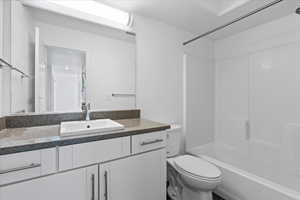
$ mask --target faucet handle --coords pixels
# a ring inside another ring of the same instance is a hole
[[[81,109],[82,111],[86,110],[87,106],[85,102],[84,101],[81,105]]]
[[[81,110],[85,110],[86,104],[84,101],[81,105]]]
[[[84,111],[92,109],[91,108],[90,103],[83,102],[81,106],[81,109]]]

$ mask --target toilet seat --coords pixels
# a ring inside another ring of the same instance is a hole
[[[216,178],[209,178],[198,176],[196,176],[192,174],[181,169],[177,169],[177,168],[176,166],[176,170],[182,175],[193,179],[199,181],[207,183],[207,184],[211,183],[215,183],[220,182],[222,181],[222,177],[221,176]]]
[[[180,156],[174,159],[174,165],[179,172],[191,177],[191,178],[198,179],[204,181],[210,182],[217,181],[221,180],[221,171],[214,165],[200,158],[189,155],[183,155],[185,156]]]

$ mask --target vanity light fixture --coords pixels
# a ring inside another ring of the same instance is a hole
[[[113,7],[106,5],[95,0],[22,0],[24,5],[50,11],[64,15],[99,24],[127,31],[131,31],[133,20],[132,15],[129,13]]]
[[[125,26],[131,25],[130,24],[130,14],[126,12],[106,5],[101,3],[94,0],[86,0],[82,1],[78,0],[77,1],[71,0],[48,0],[52,3],[63,6],[64,7],[72,9],[92,15],[107,19],[113,22],[121,24]]]

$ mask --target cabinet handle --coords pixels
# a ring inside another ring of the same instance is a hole
[[[91,191],[92,189],[91,194],[91,200],[95,200],[95,174],[92,174],[91,177],[91,184],[92,182],[91,187]]]
[[[108,200],[108,171],[105,171],[104,176],[105,185],[105,189],[104,194],[105,200]]]
[[[27,166],[18,167],[10,169],[4,170],[0,170],[0,175],[2,174],[6,174],[8,173],[20,171],[28,169],[36,168],[41,167],[41,164],[37,163],[33,163]]]
[[[140,143],[141,146],[144,146],[157,143],[163,142],[163,139],[156,139],[156,140],[145,142]]]

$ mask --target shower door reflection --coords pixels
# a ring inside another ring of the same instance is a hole
[[[58,112],[79,111],[81,110],[81,106],[85,101],[85,53],[81,51],[49,46],[43,46],[43,52],[44,61],[39,66],[39,76],[37,77],[39,80],[39,88],[38,99],[36,111],[43,112]]]

